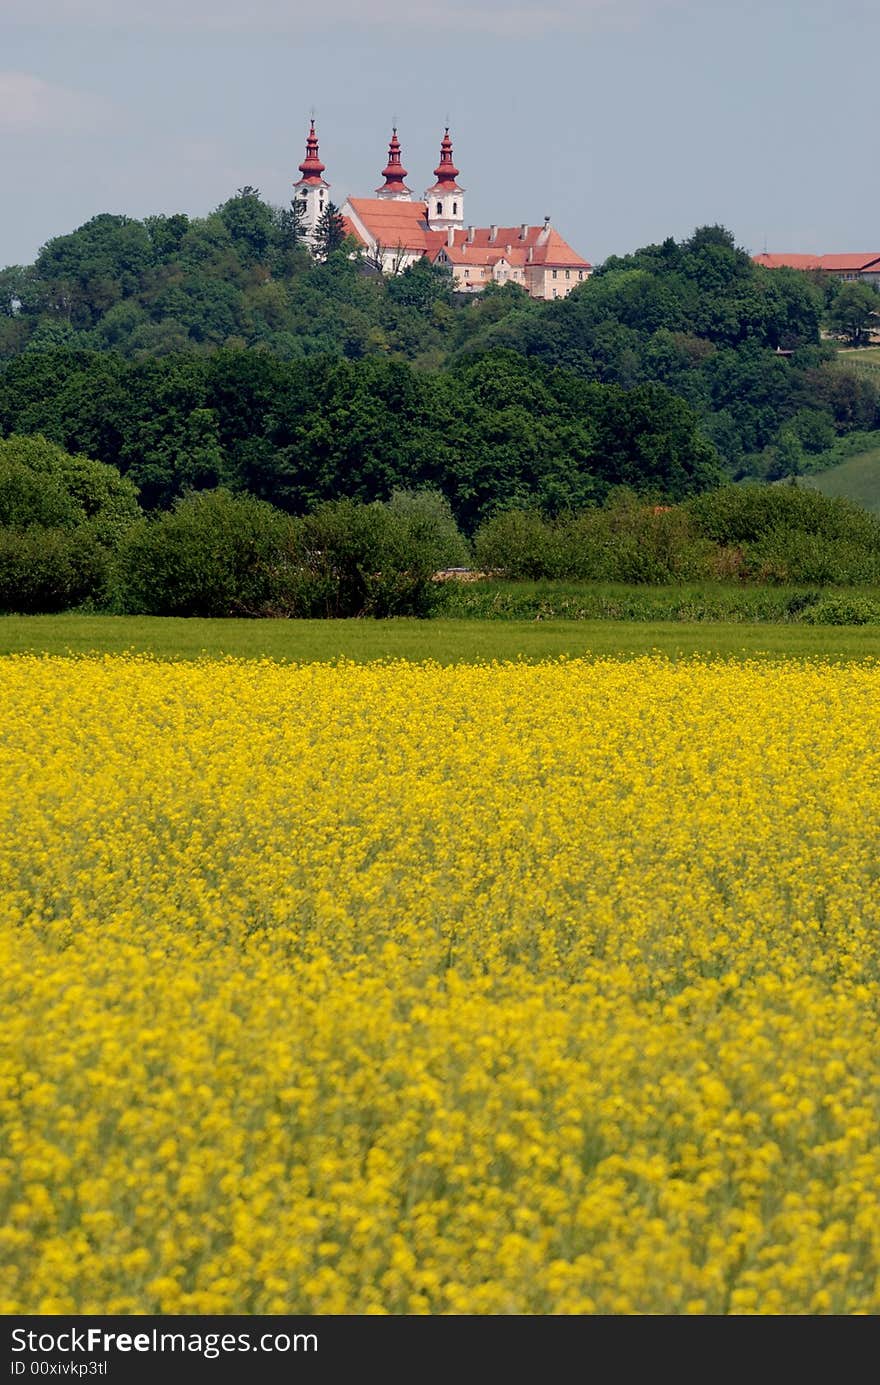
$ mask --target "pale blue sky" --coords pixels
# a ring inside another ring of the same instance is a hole
[[[557,0],[544,9],[515,0],[484,0],[435,7],[420,0],[28,0],[0,0],[0,264],[31,261],[42,242],[105,210],[139,216],[158,211],[204,214],[248,182],[274,203],[288,202],[313,104],[333,198],[370,194],[380,181],[392,119],[396,117],[410,184],[419,195],[432,179],[445,119],[450,119],[468,223],[538,223],[547,213],[573,246],[592,261],[719,220],[750,250],[880,251],[877,135],[873,112],[880,67],[880,1],[872,0]]]

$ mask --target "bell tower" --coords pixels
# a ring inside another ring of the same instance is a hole
[[[440,161],[434,172],[436,181],[424,194],[427,207],[427,221],[431,230],[458,230],[464,227],[463,204],[463,189],[457,184],[458,170],[453,161],[453,147],[447,126],[441,145]]]
[[[306,151],[304,160],[299,166],[302,177],[293,185],[295,201],[300,210],[303,236],[307,243],[314,249],[317,225],[329,201],[330,184],[322,177],[326,167],[319,157],[318,138],[315,129],[315,121],[312,117],[306,141]]]

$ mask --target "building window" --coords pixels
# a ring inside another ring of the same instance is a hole
[[[442,207],[442,203],[438,201],[436,205],[436,215],[441,217],[443,208]]]
[[[457,202],[453,201],[453,215],[457,215],[458,210],[458,206]]]
[[[583,281],[583,271],[579,271],[578,273],[578,277],[579,281]]]
[[[566,280],[570,279],[570,271],[566,269],[565,274]]]
[[[552,270],[552,275],[553,279],[557,279],[557,270],[553,269],[555,270]]]
[[[557,297],[557,289],[553,287],[552,293],[552,297],[555,298]]]

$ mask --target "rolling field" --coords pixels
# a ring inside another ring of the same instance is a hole
[[[821,472],[801,478],[801,484],[812,486],[831,497],[843,497],[876,514],[880,513],[880,448],[875,448],[848,458],[837,465]]]
[[[567,658],[541,664],[171,661],[99,656],[0,659],[0,1121],[0,1311],[8,1313],[494,1313],[876,1314],[880,1309],[880,1108],[877,819],[880,808],[880,665],[819,659]],[[779,634],[844,639],[866,632],[784,628]]]

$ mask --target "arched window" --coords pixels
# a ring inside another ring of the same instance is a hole
[[[457,202],[453,202],[453,215],[457,215],[458,211],[458,207]]]
[[[436,215],[441,217],[443,209],[442,206],[442,202],[438,201],[436,205]]]

